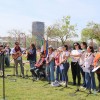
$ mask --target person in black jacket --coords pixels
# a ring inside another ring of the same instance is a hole
[[[32,44],[31,43],[30,48],[27,55],[27,60],[29,60],[30,66],[30,70],[32,73],[33,78],[34,77],[34,73],[32,72],[35,72],[31,70],[34,70],[36,61],[36,48],[34,44]]]

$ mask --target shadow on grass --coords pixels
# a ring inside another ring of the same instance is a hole
[[[65,89],[74,89],[68,86],[67,87],[63,87],[59,89],[59,91],[63,91]]]

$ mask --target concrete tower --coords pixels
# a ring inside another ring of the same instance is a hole
[[[32,35],[34,35],[39,39],[43,39],[44,35],[44,29],[45,27],[44,22],[40,22],[36,21],[37,22],[33,22],[32,25]]]

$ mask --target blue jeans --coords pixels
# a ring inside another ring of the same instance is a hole
[[[96,86],[94,74],[93,72],[87,73],[89,72],[85,72],[86,87],[88,89],[94,89],[92,90],[96,89]]]
[[[30,70],[32,74],[32,77],[37,77],[36,73],[34,72],[35,68],[34,64],[35,66],[35,61],[29,60],[30,66]]]
[[[59,66],[57,66],[56,71],[56,79],[57,81],[61,81],[62,80],[61,71]]]
[[[10,67],[10,57],[7,53],[7,55],[5,55],[5,63],[7,67]]]
[[[54,76],[54,69],[55,71],[54,65],[55,65],[54,61],[51,61],[47,67],[47,71],[48,75],[47,78],[48,76],[48,81],[54,82],[55,81]]]
[[[30,65],[30,69],[34,69],[35,68],[34,64],[35,66],[35,61],[29,60]]]
[[[81,75],[82,73],[83,82],[82,86],[85,87],[86,87],[86,82],[85,77],[85,73],[81,67],[80,66]]]
[[[62,81],[66,81],[64,82],[68,83],[68,73],[67,75],[69,67],[69,63],[65,62],[64,64],[63,62],[64,69],[61,70],[62,76]]]

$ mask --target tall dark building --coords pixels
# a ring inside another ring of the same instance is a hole
[[[32,35],[34,35],[39,39],[43,39],[44,35],[45,28],[44,30],[45,27],[44,22],[43,22],[35,21],[37,22],[33,22],[32,25]]]

